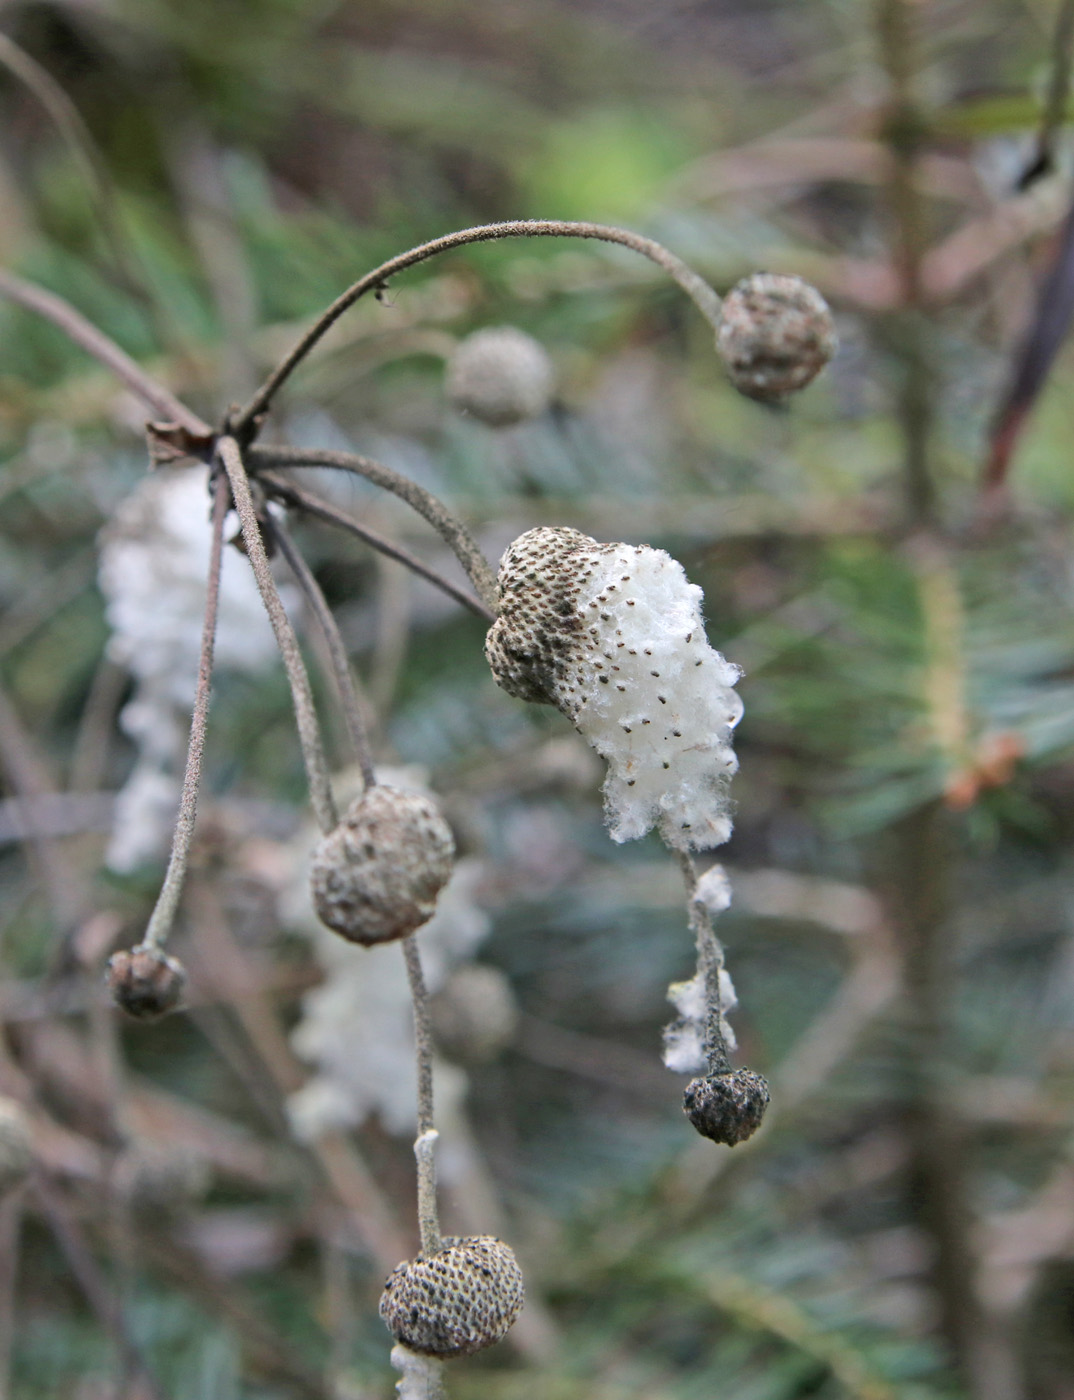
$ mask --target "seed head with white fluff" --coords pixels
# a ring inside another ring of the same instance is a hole
[[[570,528],[542,527],[523,534],[504,554],[499,573],[500,614],[487,637],[486,654],[497,683],[515,697],[557,706],[609,765],[604,790],[606,819],[613,839],[620,842],[641,837],[655,826],[667,844],[681,850],[711,848],[727,840],[732,829],[727,786],[737,766],[730,735],[743,710],[733,687],[741,671],[708,645],[701,616],[702,590],[688,582],[681,565],[662,550],[622,543],[602,544]]]

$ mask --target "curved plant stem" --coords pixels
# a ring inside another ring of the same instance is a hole
[[[711,916],[707,910],[693,899],[697,884],[697,874],[695,862],[687,852],[678,852],[679,860],[687,890],[687,902],[689,925],[695,936],[698,955],[698,970],[704,981],[706,1010],[705,1041],[706,1071],[709,1075],[727,1073],[731,1068],[723,1026],[720,974],[725,962],[722,945],[714,933]]]
[[[219,598],[224,526],[228,503],[228,484],[224,475],[218,475],[214,487],[212,509],[212,536],[199,666],[180,804],[167,871],[143,939],[145,945],[157,948],[162,946],[173,924],[185,877],[195,822],[209,707]]]
[[[272,534],[301,588],[322,630],[326,642],[350,740],[367,788],[375,785],[377,781],[367,733],[343,640],[333,614],[313,573],[288,533],[277,521],[271,521]]]
[[[337,825],[338,818],[329,780],[310,684],[295,632],[284,608],[272,576],[240,449],[233,438],[226,436],[218,440],[217,451],[227,473],[236,510],[239,516],[245,548],[284,663],[291,691],[300,743],[315,817],[323,832],[328,833]]]
[[[481,601],[442,576],[439,572],[424,564],[408,551],[390,541],[355,519],[346,512],[317,496],[307,492],[286,478],[273,472],[257,472],[257,479],[263,485],[270,496],[298,507],[313,516],[353,534],[387,557],[393,558],[446,593],[488,623],[495,621],[495,613]]]
[[[190,410],[165,387],[149,375],[124,351],[64,299],[5,270],[0,268],[0,293],[55,324],[74,342],[114,373],[136,395],[153,410],[198,437],[211,437],[211,427]]]
[[[418,1208],[422,1253],[434,1253],[442,1247],[436,1197],[435,1143],[438,1135],[434,1127],[432,1061],[432,1042],[427,993],[416,938],[412,933],[402,941],[402,945],[414,1009],[417,1076],[418,1135],[415,1144],[418,1184]]]
[[[254,447],[247,455],[254,472],[261,466],[318,467],[347,471],[361,476],[401,499],[432,525],[455,554],[485,605],[496,612],[497,588],[495,574],[467,527],[450,512],[436,496],[400,473],[371,459],[355,454],[327,450]]]
[[[385,262],[348,288],[324,313],[271,374],[248,403],[231,422],[231,430],[238,435],[246,432],[257,417],[265,412],[280,387],[332,325],[348,308],[370,291],[382,289],[392,276],[433,257],[463,245],[512,237],[574,237],[604,241],[628,247],[653,261],[671,276],[715,328],[719,324],[721,300],[712,288],[690,267],[656,241],[621,228],[586,222],[547,220],[519,220],[475,227],[454,232],[416,247]]]

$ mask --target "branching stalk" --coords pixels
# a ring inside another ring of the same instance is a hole
[[[372,530],[342,509],[303,489],[278,473],[262,471],[256,477],[270,496],[301,509],[308,514],[353,534],[378,552],[401,563],[413,572],[428,581],[488,623],[495,621],[495,612],[482,602],[418,559],[408,551]]]
[[[300,586],[320,626],[326,642],[350,740],[367,788],[375,785],[377,781],[367,732],[346,651],[338,626],[315,576],[286,530],[274,520],[271,525],[273,536]]]
[[[160,948],[170,932],[181,896],[195,823],[209,708],[219,599],[224,527],[228,502],[227,478],[218,474],[213,491],[211,548],[198,674],[180,804],[167,871],[143,940],[146,945]]]
[[[455,554],[485,605],[495,613],[497,598],[495,574],[470,532],[432,493],[391,468],[360,455],[326,450],[253,447],[247,456],[255,472],[259,465],[293,467],[319,467],[348,471],[361,476],[400,498],[433,526]]]
[[[231,431],[242,437],[269,407],[278,390],[339,317],[368,292],[382,290],[393,276],[434,256],[468,244],[512,237],[574,237],[620,244],[643,255],[665,270],[691,299],[713,327],[718,327],[722,300],[697,273],[658,242],[627,230],[588,222],[548,220],[520,220],[480,226],[458,231],[418,246],[391,259],[364,276],[335,300],[289,353],[230,424]]]
[[[245,548],[284,663],[290,687],[312,806],[318,824],[326,834],[335,828],[338,818],[329,780],[311,688],[295,632],[281,600],[271,573],[259,523],[241,453],[235,439],[224,435],[218,442],[217,451],[227,473],[236,510],[239,516]]]

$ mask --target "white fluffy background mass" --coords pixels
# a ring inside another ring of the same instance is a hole
[[[123,873],[166,853],[176,814],[199,661],[211,538],[208,468],[199,466],[161,470],[146,477],[119,507],[101,539],[98,579],[105,601],[109,628],[108,657],[131,673],[137,683],[132,697],[121,713],[120,724],[138,748],[137,763],[119,794],[106,864]],[[276,663],[276,645],[247,560],[235,550],[224,547],[215,663],[220,667],[256,672]]]

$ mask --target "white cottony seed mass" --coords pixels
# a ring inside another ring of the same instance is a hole
[[[731,829],[728,783],[737,766],[730,736],[743,711],[733,687],[742,672],[708,645],[701,616],[702,590],[688,582],[681,565],[662,550],[620,543],[601,544],[573,529],[542,527],[520,536],[504,555],[499,574],[500,615],[487,636],[486,653],[497,683],[519,698],[556,705],[609,765],[604,787],[605,813],[612,838],[619,842],[641,837],[655,826],[668,845],[681,850],[710,848],[728,840]]]

